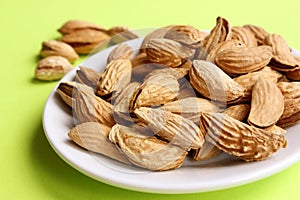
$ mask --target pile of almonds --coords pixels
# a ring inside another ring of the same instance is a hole
[[[122,43],[115,47],[108,56],[105,70],[101,72],[82,66],[77,70],[74,82],[60,82],[57,92],[65,104],[72,108],[76,123],[68,135],[78,145],[93,152],[99,153],[124,163],[156,171],[161,171],[179,168],[187,158],[198,162],[212,158],[223,152],[247,161],[260,161],[266,159],[281,148],[285,148],[287,144],[285,127],[295,124],[300,120],[300,81],[300,58],[293,55],[288,45],[281,35],[268,33],[262,28],[254,25],[230,26],[226,19],[218,17],[214,28],[208,34],[192,26],[184,25],[172,25],[154,30],[144,38],[139,50],[135,52],[128,44]]]
[[[85,55],[97,50],[97,51],[101,50],[98,48],[105,48],[111,45],[140,37],[128,28],[121,26],[115,26],[109,29],[108,30],[100,26],[86,21],[76,20],[71,20],[67,22],[60,28],[58,30],[62,35],[61,39],[55,40],[44,41],[42,44],[42,49],[40,50],[40,54],[43,58],[38,63],[35,72],[35,78],[40,80],[47,81],[59,80],[69,71],[73,68],[72,64],[79,58],[79,54]]]

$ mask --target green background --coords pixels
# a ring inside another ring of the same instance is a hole
[[[35,80],[33,75],[42,41],[60,37],[56,31],[64,22],[70,19],[81,19],[97,23],[107,28],[116,25],[125,25],[135,29],[157,27],[172,24],[190,24],[202,29],[210,29],[214,26],[216,16],[222,16],[229,20],[232,25],[255,24],[263,27],[270,32],[282,34],[291,46],[300,49],[300,19],[299,4],[296,0],[272,1],[264,1],[260,0],[244,1],[231,0],[223,1],[177,0],[170,1],[154,0],[106,1],[94,0],[77,1],[73,0],[64,1],[60,0],[29,0],[25,1],[1,0],[0,5],[0,55],[1,59],[0,100],[1,125],[0,130],[0,199],[98,199],[111,200],[115,199],[130,200],[141,199],[145,200],[162,199],[187,199],[237,199],[241,200],[258,199],[300,199],[300,166],[299,162],[277,174],[265,179],[242,186],[213,192],[179,195],[148,194],[121,189],[101,183],[89,178],[72,168],[56,155],[46,140],[42,127],[42,113],[47,97],[57,82],[46,83]]]

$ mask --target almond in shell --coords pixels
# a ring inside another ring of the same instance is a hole
[[[246,24],[248,25],[244,25],[243,28],[245,28],[251,31],[254,35],[257,41],[258,46],[259,45],[263,45],[264,44],[264,40],[269,34],[266,30],[259,26],[252,25],[250,24]]]
[[[71,129],[68,135],[76,144],[90,151],[94,152],[99,153],[108,157],[119,161],[126,164],[131,164],[127,158],[119,151],[115,145],[108,140],[108,136],[111,129],[111,128],[99,123],[95,122],[87,122],[78,125]]]
[[[247,104],[236,104],[238,105],[234,105],[227,108],[225,110],[223,113],[237,120],[242,121],[248,116],[250,110],[250,106]]]
[[[120,44],[112,50],[108,56],[107,61],[107,63],[109,63],[113,60],[122,59],[130,59],[130,61],[134,53],[132,48],[126,44],[125,43],[121,43],[123,44]]]
[[[245,44],[246,46],[253,47],[257,46],[257,41],[254,34],[248,29],[243,27],[235,26],[233,26],[231,30],[232,31],[232,35],[231,38],[234,39],[238,40]]]
[[[251,107],[248,119],[248,122],[253,125],[260,127],[268,127],[274,125],[279,119],[283,113],[284,109],[284,99],[282,94],[279,88],[273,82],[263,78],[259,78],[255,84],[253,88],[252,93]]]
[[[271,63],[274,68],[279,71],[293,71],[295,68],[300,66],[300,63],[291,52],[291,51],[287,43],[284,38],[280,35],[276,34],[271,34],[264,39],[264,44],[267,45],[271,46],[273,51],[273,55]]]
[[[201,43],[201,47],[198,48],[195,54],[194,59],[199,60],[206,59],[207,55],[220,43],[224,41],[229,40],[231,37],[231,28],[227,20],[221,17],[218,17],[216,20],[216,24],[215,26],[211,31],[204,39]]]
[[[188,152],[177,146],[172,145],[164,141],[160,140],[155,137],[151,137],[143,135],[138,132],[134,129],[123,126],[118,124],[114,126],[110,132],[109,137],[110,141],[117,145],[120,150],[128,159],[132,163],[137,166],[151,170],[158,171],[164,171],[179,168],[183,163]]]
[[[35,78],[44,81],[49,81],[58,80],[60,79],[68,72],[73,68],[72,64],[65,58],[61,56],[48,56],[39,61],[35,70]]]
[[[275,134],[271,132],[251,126],[232,118],[225,114],[217,113],[203,113],[201,122],[200,124],[206,132],[206,139],[209,141],[221,150],[227,153],[240,158],[246,161],[256,161],[263,160],[270,156],[281,148],[286,147],[287,141],[283,135]]]
[[[236,101],[244,95],[244,88],[237,83],[232,79],[218,67],[212,63],[206,61],[200,60],[193,60],[193,66],[189,73],[190,81],[192,85],[199,93],[208,98],[214,101],[225,102],[232,102]]]
[[[105,30],[104,28],[100,26],[90,22],[81,20],[70,20],[68,21],[62,25],[62,27],[58,29],[59,32],[65,35],[70,33],[82,30],[87,30],[87,29],[91,30],[102,31],[104,32]]]
[[[200,117],[203,112],[217,112],[220,110],[218,106],[214,104],[210,101],[206,99],[197,97],[191,97],[187,98],[181,99],[175,101],[164,104],[161,108],[162,109],[182,116],[186,118],[191,120],[197,124],[199,123]]]
[[[203,40],[205,38],[206,34],[203,32],[192,26],[188,25],[172,25],[164,36],[164,38],[176,41],[180,43],[188,46],[192,46],[196,43]]]
[[[222,151],[216,147],[216,146],[211,143],[207,141],[205,141],[203,145],[200,149],[195,150],[193,154],[193,159],[197,161],[206,160],[210,159],[219,155]]]
[[[300,96],[300,82],[279,82],[278,84],[277,82],[277,87],[279,88],[285,99],[292,99],[299,98]]]
[[[111,36],[111,42],[115,44],[122,43],[122,42],[134,39],[139,38],[139,35],[133,31],[128,28],[129,27],[119,26],[115,26],[111,28],[106,32]]]
[[[166,27],[162,27],[154,30],[148,34],[147,35],[144,39],[141,45],[140,49],[140,53],[145,53],[147,47],[149,42],[153,39],[165,38],[164,37],[165,35],[172,26],[168,26]]]
[[[268,80],[272,81],[273,83],[277,83],[283,76],[283,75],[270,67],[267,66],[262,69],[258,71],[252,72],[242,75],[238,76],[232,79],[235,81],[246,89],[245,94],[243,98],[244,99],[248,101],[251,100],[251,96],[253,87],[257,80],[261,77]]]
[[[145,80],[136,91],[134,96],[131,101],[131,109],[132,111],[136,108],[148,106],[148,107],[155,106],[159,106],[168,102],[172,101],[177,97],[179,89],[179,84],[175,76],[168,74],[155,74],[155,75],[147,77]]]
[[[245,47],[246,45],[240,41],[239,40],[231,39],[233,40],[228,40],[221,42],[214,47],[210,52],[207,57],[206,60],[211,62],[214,63],[215,63],[215,58],[216,58],[218,54],[227,49],[231,49],[237,47]]]
[[[283,128],[299,123],[300,119],[300,98],[296,98],[294,99],[285,99],[284,102],[284,110],[282,115],[278,121],[276,125]]]
[[[73,47],[77,53],[82,54],[88,54],[92,52],[93,51],[99,50],[104,48],[108,45],[110,38],[106,33],[101,31],[90,29],[82,29],[84,30],[80,30],[63,35],[63,37],[59,40],[66,43],[67,43]]]
[[[300,67],[297,67],[295,68],[291,71],[287,71],[286,73],[286,77],[289,79],[297,81],[300,81]],[[300,60],[297,62],[300,63]]]
[[[76,87],[76,82],[61,82],[58,86],[56,90],[57,93],[66,105],[68,105],[71,109],[73,105],[73,103],[75,100],[73,96],[73,88]]]
[[[44,41],[42,44],[42,48],[40,52],[41,56],[45,57],[52,56],[61,56],[65,58],[71,62],[72,63],[78,59],[79,57],[78,55],[72,47],[66,43],[59,41],[54,40],[50,40],[48,41]]]
[[[112,105],[94,94],[94,89],[88,86],[78,83],[74,82],[73,93],[74,102],[73,105],[73,113],[76,118],[80,123],[89,122],[98,122],[105,125],[109,127],[112,127],[115,123],[113,116],[113,110]]]
[[[181,44],[175,41],[167,39],[161,38],[163,39],[153,39],[148,42],[146,48],[146,52],[149,60],[152,62],[161,64],[165,66],[172,67],[178,67],[184,63],[185,63],[187,59],[191,58],[194,54],[194,50],[184,46]]]
[[[100,79],[101,75],[102,74],[98,72],[91,68],[83,67],[85,66],[81,66],[80,65],[79,70],[76,70],[75,81],[89,86],[95,89],[96,89],[98,82]]]
[[[98,83],[97,86],[96,94],[100,96],[110,98],[113,92],[121,91],[130,81],[131,79],[131,74],[132,68],[131,61],[128,59],[118,59],[116,60],[112,60],[106,67],[100,78]]]
[[[171,113],[171,112],[160,109],[155,109],[143,107],[135,110],[134,112],[144,123],[149,125],[150,129],[151,129],[160,137],[174,145],[180,146],[183,149],[188,150],[193,149],[197,149],[201,148],[201,147],[204,142],[204,137],[198,126],[193,122],[179,115]]]
[[[136,91],[140,85],[140,83],[136,82],[131,82],[123,88],[123,90],[118,94],[116,98],[113,98],[112,104],[113,106],[114,118],[118,124],[129,126],[132,125],[138,121],[130,112],[130,108],[131,106],[130,104],[133,97]]]
[[[272,49],[268,46],[261,46],[257,47],[238,47],[230,49],[227,49],[218,54],[215,59],[215,63],[223,70],[227,73],[233,75],[237,75],[244,74],[262,69],[264,67],[269,63],[272,57]]]

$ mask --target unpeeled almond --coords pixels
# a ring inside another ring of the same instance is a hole
[[[284,109],[284,99],[282,94],[279,88],[273,82],[263,78],[259,78],[253,88],[252,93],[251,107],[248,119],[248,122],[258,127],[268,127],[274,125],[279,119],[283,113]]]

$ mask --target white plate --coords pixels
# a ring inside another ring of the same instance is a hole
[[[296,162],[300,159],[300,147],[299,143],[300,139],[300,124],[289,128],[286,135],[288,142],[288,147],[280,151],[264,161],[247,163],[238,160],[224,154],[205,162],[196,162],[186,161],[180,169],[163,172],[153,172],[139,168],[125,165],[104,156],[91,153],[80,148],[72,143],[66,135],[73,126],[73,120],[71,111],[67,108],[55,92],[56,87],[50,95],[45,106],[43,117],[43,124],[46,135],[52,147],[61,158],[76,169],[86,175],[102,182],[115,186],[132,190],[157,193],[188,193],[210,191],[232,187],[252,182],[267,177],[280,171]],[[112,49],[111,47],[88,58],[82,65],[88,67],[101,71],[105,66],[107,56]],[[140,46],[141,38],[127,42],[130,46],[136,49]],[[76,68],[64,77],[61,81],[69,81],[73,80]],[[293,52],[300,56],[299,52],[295,51]]]

